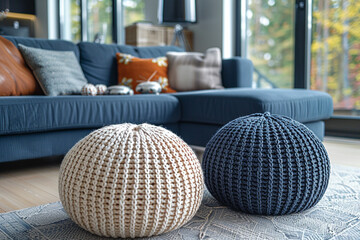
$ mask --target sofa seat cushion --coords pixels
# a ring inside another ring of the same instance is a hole
[[[188,122],[214,124],[218,124],[222,125],[236,118],[254,113],[265,112],[267,111],[273,114],[278,114],[288,116],[298,121],[303,123],[316,121],[326,119],[331,116],[333,111],[332,98],[326,93],[316,91],[295,89],[264,89],[234,88],[232,89],[198,91],[194,92],[178,93],[174,94],[180,101],[182,112],[181,117],[181,121]]]
[[[180,118],[180,108],[178,100],[174,96],[168,95],[139,95],[135,96],[59,96],[55,97],[45,96],[34,96],[4,97],[0,97],[0,135],[15,134],[50,131],[66,129],[73,129],[96,128],[112,124],[117,124],[126,122],[135,123],[165,124],[178,122]]]

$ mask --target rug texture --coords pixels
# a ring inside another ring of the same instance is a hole
[[[314,207],[300,213],[281,216],[267,216],[251,215],[234,211],[221,205],[206,190],[201,206],[194,218],[181,228],[165,234],[153,237],[148,239],[187,239],[276,239],[360,239],[360,169],[339,166],[335,165],[332,169],[329,186],[322,200]],[[0,214],[0,239],[104,239],[91,234],[82,229],[69,219],[60,202],[49,204],[7,213]]]

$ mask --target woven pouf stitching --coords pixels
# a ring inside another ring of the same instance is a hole
[[[280,215],[303,211],[315,205],[321,198],[325,192],[329,181],[330,165],[327,153],[321,141],[304,125],[287,117],[267,113],[263,114],[254,114],[236,119],[223,126],[211,139],[207,145],[204,154],[202,165],[204,173],[205,184],[212,195],[221,202],[237,210],[253,214],[274,215]]]
[[[201,166],[196,156],[190,147],[181,139],[171,132],[163,128],[147,124],[136,125],[132,124],[120,124],[102,128],[91,133],[76,144],[67,154],[61,164],[59,182],[59,195],[64,208],[74,222],[83,228],[97,235],[111,237],[142,237],[156,235],[179,228],[193,217],[200,205],[203,193],[204,184]]]

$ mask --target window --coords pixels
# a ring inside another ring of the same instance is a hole
[[[75,42],[77,42],[81,41],[81,9],[80,0],[63,0],[59,7],[60,15],[60,19],[63,21],[60,21],[61,37],[63,39]]]
[[[87,37],[88,41],[103,43],[113,43],[113,5],[112,0],[87,0]]]
[[[360,116],[360,1],[356,0],[314,0],[312,13],[313,21],[312,30],[311,59],[311,89],[327,92],[332,96],[334,104],[334,115],[347,115]]]
[[[239,19],[245,22],[246,30],[236,28],[243,36],[238,37],[236,44],[246,49],[241,49],[241,55],[251,59],[255,66],[254,79],[254,87],[274,88],[278,87],[282,88],[303,87],[309,86],[311,89],[323,91],[328,93],[333,97],[335,115],[360,117],[360,4],[359,0],[315,0],[311,1],[303,0],[247,0],[243,5],[238,4],[236,14],[243,13]],[[241,44],[241,38],[246,44]]]
[[[255,78],[254,86],[260,88],[270,88],[274,87],[287,88],[292,88],[294,84],[294,21],[295,9],[293,0],[284,0],[280,1],[270,0],[265,1],[261,0],[249,0],[246,12],[246,24],[247,22],[246,39],[247,45],[246,54],[247,58],[251,59],[255,67],[254,80]]]
[[[326,122],[326,134],[360,138],[359,126],[360,122],[360,6],[359,0],[271,0],[236,0],[236,20],[235,47],[237,55],[247,57],[253,61],[255,69],[254,74],[254,87],[279,88],[307,88],[327,92],[332,96],[334,104],[334,114],[331,119]]]
[[[130,25],[134,23],[135,22],[144,21],[145,19],[145,11],[144,13],[145,7],[145,0],[123,0],[123,8],[124,24],[123,24],[125,27]]]
[[[123,44],[124,34],[124,27],[138,21],[143,21],[145,18],[145,0],[59,0],[59,8],[60,38],[74,42],[85,41],[108,43],[118,42]]]

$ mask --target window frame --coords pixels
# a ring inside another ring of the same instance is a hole
[[[120,44],[124,43],[124,30],[121,26],[123,21],[121,16],[123,16],[122,11],[122,0],[112,0],[113,11],[112,12],[112,42],[115,43]],[[88,41],[87,32],[88,21],[87,14],[87,0],[80,0],[80,11],[81,41]],[[59,22],[58,20],[59,26],[58,25],[59,32],[59,36],[61,40],[65,21],[64,16],[59,12],[64,11],[64,0],[58,0],[58,10],[59,8],[58,14]]]

